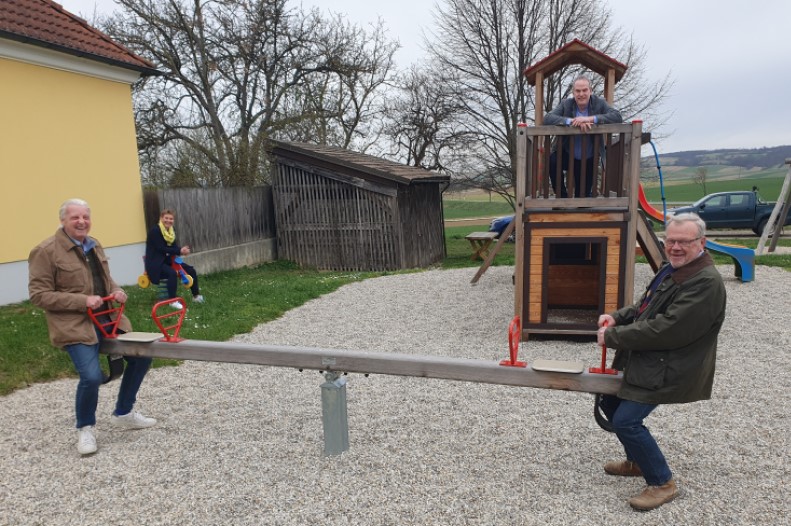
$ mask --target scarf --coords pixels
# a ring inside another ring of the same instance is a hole
[[[174,228],[172,226],[168,229],[164,226],[161,220],[158,224],[163,237],[167,245],[170,246],[174,243],[176,237]]]
[[[641,313],[646,309],[652,298],[654,293],[664,279],[677,270],[672,265],[668,264],[660,270],[655,276],[647,289],[642,303],[637,313]]]

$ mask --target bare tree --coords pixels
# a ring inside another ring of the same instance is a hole
[[[462,107],[457,129],[463,136],[474,135],[476,139],[474,146],[466,149],[462,167],[456,166],[455,177],[471,179],[481,184],[484,180],[491,190],[508,197],[513,178],[510,169],[515,163],[515,135],[517,124],[527,118],[530,96],[529,87],[522,73],[535,57],[536,35],[543,12],[532,8],[528,0],[448,0],[437,8],[435,36],[427,45],[428,52],[439,69],[452,74],[453,83],[449,88]]]
[[[458,120],[462,113],[463,107],[455,93],[447,88],[454,83],[441,69],[424,64],[414,65],[403,74],[389,94],[384,116],[386,122],[383,135],[391,146],[384,155],[410,165],[434,171],[450,171],[454,158],[458,156],[458,151],[465,148],[474,137],[468,130],[458,128]]]
[[[708,173],[708,169],[705,167],[698,167],[695,172],[694,179],[695,183],[701,185],[703,190],[703,194],[704,196],[708,194],[706,190],[706,185]]]
[[[349,23],[338,14],[332,15],[328,24],[330,35],[326,37],[328,42],[344,42],[349,55],[341,62],[331,62],[332,67],[308,76],[303,83],[294,87],[294,93],[288,102],[296,106],[295,110],[302,112],[304,119],[284,130],[284,136],[291,140],[333,145],[364,152],[376,142],[381,132],[381,123],[384,104],[384,87],[392,83],[395,69],[394,54],[398,48],[398,43],[387,39],[384,23],[380,20],[367,32],[358,26]],[[333,53],[332,48],[325,53]]]
[[[648,83],[644,77],[644,52],[619,30],[611,28],[609,11],[600,0],[446,0],[435,12],[436,28],[433,38],[425,43],[433,59],[443,70],[454,72],[454,92],[465,108],[458,124],[478,137],[477,147],[469,149],[465,160],[467,169],[456,175],[487,184],[492,191],[511,197],[514,179],[516,126],[520,122],[533,122],[537,111],[547,111],[570,93],[571,80],[582,71],[577,67],[568,67],[548,79],[546,91],[547,107],[538,109],[534,108],[533,93],[522,72],[534,62],[577,38],[627,64],[629,69],[616,90],[616,104],[628,118],[654,111],[666,95],[671,83],[668,78],[658,83]]]
[[[198,178],[197,184],[242,185],[256,184],[266,178],[264,148],[269,137],[295,137],[302,124],[313,126],[318,122],[337,127],[339,132],[319,134],[319,140],[347,145],[370,116],[371,94],[387,75],[396,44],[386,42],[381,31],[370,34],[353,25],[340,25],[322,18],[316,9],[308,13],[287,9],[285,0],[116,0],[123,11],[106,21],[103,28],[115,39],[154,63],[163,74],[138,84],[135,97],[139,147],[152,166],[178,167],[184,180],[185,158],[200,157],[194,168],[207,169]],[[322,100],[315,100],[317,86],[323,85]]]

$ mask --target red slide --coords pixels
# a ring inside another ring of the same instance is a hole
[[[639,184],[639,191],[638,195],[639,199],[639,204],[643,211],[651,217],[660,221],[664,222],[664,213],[654,208],[647,200],[642,184]]]

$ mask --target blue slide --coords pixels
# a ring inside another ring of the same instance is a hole
[[[754,250],[746,247],[731,245],[717,243],[707,239],[706,244],[706,248],[712,251],[721,253],[731,257],[734,263],[736,277],[740,278],[742,282],[749,282],[754,280],[755,276],[755,254]],[[663,211],[659,211],[648,202],[641,183],[639,186],[638,198],[640,207],[650,216],[663,222],[667,213],[666,211],[663,181],[658,152],[653,142],[649,141],[654,153],[658,171],[663,205]]]
[[[716,242],[706,239],[706,248],[712,251],[721,253],[731,257],[734,261],[735,273],[736,277],[740,278],[742,282],[749,282],[754,280],[755,276],[755,254],[754,250],[746,247],[716,243]]]

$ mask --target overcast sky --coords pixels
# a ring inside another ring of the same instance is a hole
[[[622,27],[646,47],[649,76],[656,80],[671,72],[675,80],[675,85],[664,109],[673,113],[666,130],[674,134],[657,146],[661,153],[687,150],[728,148],[752,148],[791,144],[791,127],[786,127],[791,116],[791,39],[788,35],[788,22],[791,18],[791,0],[605,0],[613,10],[613,23]],[[399,40],[403,47],[397,54],[399,67],[405,66],[422,57],[421,28],[431,29],[434,0],[301,0],[305,7],[315,6],[346,14],[351,21],[363,24],[373,23],[381,16],[393,38]],[[109,13],[116,7],[112,0],[58,0],[65,8],[90,20],[94,12]]]

